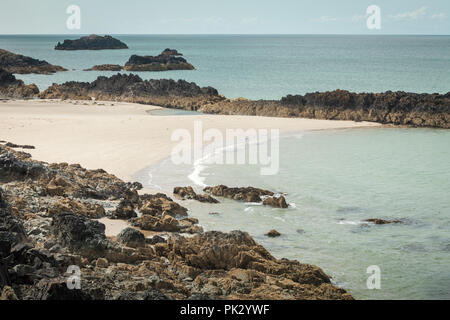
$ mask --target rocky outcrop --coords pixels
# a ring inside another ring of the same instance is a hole
[[[108,78],[100,77],[92,83],[69,82],[59,85],[55,84],[40,94],[40,98],[79,99],[89,99],[93,97],[98,99],[141,103],[158,105],[164,107],[201,111],[205,113],[219,114],[247,115],[281,117],[297,117],[336,120],[369,121],[387,124],[426,127],[450,128],[450,92],[446,94],[421,94],[401,92],[369,93],[354,93],[343,90],[337,90],[330,92],[323,92],[309,93],[305,95],[286,96],[280,100],[266,100],[228,99],[218,94],[217,90],[211,87],[201,88],[195,84],[180,80],[176,82],[172,80],[143,80],[135,75],[123,75],[119,74]]]
[[[204,191],[213,195],[227,198],[235,200],[247,202],[260,203],[260,202],[264,205],[280,208],[289,208],[283,195],[275,195],[275,193],[271,191],[252,187],[228,187],[224,185],[219,185],[217,186],[209,187],[205,187]]]
[[[16,54],[6,50],[0,49],[0,68],[10,73],[23,74],[37,73],[38,74],[50,74],[61,71],[67,71],[66,69],[60,66],[53,65],[44,60],[40,60],[18,54]]]
[[[288,205],[284,196],[281,195],[277,197],[268,197],[263,200],[263,205],[266,205],[278,208],[288,208]]]
[[[120,232],[117,237],[118,241],[128,246],[135,247],[140,247],[145,245],[145,236],[139,231],[133,228],[126,228]]]
[[[267,233],[265,234],[267,237],[271,237],[272,238],[281,236],[281,234],[277,231],[273,229],[271,230]]]
[[[195,69],[193,65],[187,62],[185,58],[179,57],[183,54],[177,52],[177,50],[169,49],[165,49],[162,53],[157,56],[144,56],[132,55],[124,66],[124,70],[129,71],[158,71],[181,70],[193,70]]]
[[[60,300],[149,299],[352,299],[346,291],[331,284],[329,277],[318,267],[285,259],[276,259],[247,233],[235,231],[229,233],[215,232],[203,233],[197,219],[187,217],[187,210],[163,194],[140,195],[135,191],[141,187],[138,183],[126,183],[101,170],[87,170],[77,165],[59,164],[49,164],[32,160],[28,154],[0,145],[0,290],[2,299]],[[165,230],[146,239],[139,230],[126,228],[116,237],[106,237],[104,224],[91,218],[93,209],[86,204],[102,206],[107,216],[124,200],[143,215],[128,220],[132,223],[137,221],[142,226],[148,225],[148,230]],[[81,274],[81,289],[68,289],[69,266],[76,266]]]
[[[363,221],[379,225],[397,223],[404,223],[400,220],[387,220],[376,218],[370,218],[372,219],[367,219]]]
[[[219,203],[219,201],[209,195],[205,194],[206,195],[197,194],[190,185],[187,187],[175,187],[173,191],[173,193],[181,199],[183,200],[188,199],[192,199],[200,202],[209,203]]]
[[[199,111],[217,114],[235,114],[282,117],[297,117],[334,120],[371,121],[385,124],[404,125],[419,127],[429,127],[450,128],[450,93],[444,94],[423,94],[400,92],[370,93],[353,93],[342,89],[329,92],[323,92],[309,93],[305,95],[288,95],[279,101],[263,100],[256,101],[241,99],[229,99],[220,101],[202,106]]]
[[[58,99],[68,99],[89,100],[93,97],[99,100],[107,101],[108,100],[129,102],[158,105],[165,107],[177,108],[189,110],[197,110],[201,105],[223,99],[214,88],[208,87],[201,88],[194,83],[187,82],[183,80],[143,80],[137,75],[118,74],[110,77],[101,76],[91,83],[79,82],[67,82],[63,84],[54,84],[40,94],[39,98]]]
[[[83,70],[85,71],[120,71],[124,68],[122,66],[115,64],[104,64],[100,65],[96,65],[90,68],[86,69]]]
[[[25,85],[22,80],[17,80],[14,75],[0,68],[0,98],[31,98],[37,96],[39,92],[38,88],[35,84]]]
[[[116,49],[128,49],[127,45],[121,41],[108,35],[100,36],[93,34],[89,36],[85,36],[75,40],[70,40],[66,39],[61,45],[60,41],[55,47],[55,50],[93,50]]]

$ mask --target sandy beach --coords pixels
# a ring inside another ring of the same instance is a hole
[[[363,122],[320,120],[296,118],[279,118],[246,116],[200,115],[161,116],[151,115],[146,111],[160,108],[155,106],[116,102],[110,102],[39,100],[7,100],[0,102],[0,139],[18,144],[35,145],[35,149],[27,150],[35,159],[51,163],[56,162],[78,163],[89,169],[101,168],[126,181],[130,180],[133,174],[151,164],[159,162],[171,154],[172,147],[177,143],[171,141],[171,133],[178,128],[193,130],[194,121],[201,120],[205,130],[209,128],[214,128],[224,131],[228,129],[278,129],[283,132],[380,126],[375,123]]]

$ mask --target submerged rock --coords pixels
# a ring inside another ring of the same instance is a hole
[[[89,36],[85,36],[75,40],[70,40],[66,39],[61,45],[60,41],[55,47],[55,50],[93,50],[116,49],[128,49],[127,45],[121,41],[108,35],[102,36],[93,34]]]
[[[386,220],[377,218],[373,218],[371,219],[367,219],[363,221],[376,224],[380,225],[383,224],[400,223],[404,223],[400,220]]]
[[[277,231],[273,229],[271,230],[267,233],[265,235],[269,237],[278,237],[282,235]]]
[[[37,73],[38,74],[49,74],[61,71],[66,71],[68,70],[60,66],[53,65],[44,60],[40,60],[18,54],[13,53],[4,49],[0,49],[0,68],[10,73],[23,74]]]

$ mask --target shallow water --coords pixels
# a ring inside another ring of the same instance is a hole
[[[240,165],[200,165],[200,177],[204,177],[207,185],[254,186],[286,193],[290,207],[284,210],[222,199],[220,204],[211,205],[188,201],[182,202],[207,230],[229,231],[238,229],[247,231],[277,257],[285,257],[321,266],[337,284],[349,290],[358,299],[450,299],[450,161],[450,132],[446,130],[384,128],[379,129],[353,129],[297,133],[283,136],[280,143],[280,170],[277,176],[260,176],[258,166]],[[171,192],[173,186],[196,185],[188,177],[194,170],[194,166],[184,165],[177,166],[166,160],[139,173],[136,178],[147,186]],[[366,286],[366,268],[377,264],[381,269],[381,290],[368,290]],[[362,221],[369,218],[401,219],[404,224],[368,225]],[[274,228],[283,234],[280,238],[270,239],[263,235]],[[219,215],[209,215],[216,211]]]
[[[45,60],[53,64],[60,65],[71,71],[48,75],[17,75],[27,83],[35,82],[42,90],[54,83],[61,83],[67,81],[93,81],[100,75],[110,76],[118,72],[82,71],[97,64],[124,64],[132,54],[145,55],[156,55],[166,48],[175,48],[184,54],[185,58],[195,66],[197,70],[160,72],[135,72],[145,79],[171,78],[193,81],[202,86],[212,86],[228,97],[245,97],[251,99],[278,99],[288,94],[302,94],[309,92],[343,89],[359,92],[377,92],[402,90],[414,92],[443,93],[450,91],[450,36],[302,35],[116,35],[131,48],[127,50],[73,51],[54,50],[55,45],[66,38],[77,39],[78,35],[0,35],[0,48]]]

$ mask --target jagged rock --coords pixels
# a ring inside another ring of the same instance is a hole
[[[196,69],[183,58],[179,56],[183,55],[174,50],[170,49],[165,49],[160,55],[156,56],[144,56],[132,55],[124,66],[124,70],[129,71],[157,71],[180,70],[191,70]]]
[[[216,114],[234,114],[279,117],[294,117],[337,120],[368,121],[377,122],[385,124],[406,125],[417,127],[431,127],[450,128],[450,93],[444,94],[424,94],[388,91],[383,93],[355,93],[344,90],[334,90],[336,91],[308,93],[304,95],[289,95],[278,101],[272,100],[260,100],[256,101],[237,99],[223,99],[214,103],[204,104],[198,110],[202,112]]]
[[[132,218],[137,217],[137,215],[135,211],[135,207],[133,203],[129,200],[125,199],[122,199],[119,204],[115,211],[113,212],[111,217],[115,219],[124,219],[126,220]]]
[[[88,217],[92,219],[97,219],[101,218],[105,216],[105,210],[102,206],[98,204],[94,204],[86,202],[82,202],[74,199],[66,198],[61,198],[54,202],[48,207],[47,211],[50,216],[52,216],[61,212],[71,212],[80,215]]]
[[[108,260],[104,258],[98,258],[96,261],[96,267],[103,268],[107,268],[109,264]]]
[[[14,289],[9,286],[4,286],[0,297],[0,300],[18,300],[18,299],[14,291]]]
[[[141,232],[133,228],[128,228],[123,229],[120,233],[119,233],[117,237],[119,241],[120,242],[128,246],[135,247],[137,247],[144,246],[146,242],[145,237]]]
[[[241,201],[252,202],[258,202],[262,201],[260,196],[272,196],[275,194],[270,191],[252,187],[228,187],[224,185],[219,185],[212,187],[205,187],[204,190],[205,192],[210,193],[216,196],[226,197],[227,198]]]
[[[26,298],[33,300],[91,300],[92,298],[85,292],[79,289],[69,289],[65,280],[63,279],[43,279],[38,282],[36,286],[33,290],[31,295]]]
[[[96,65],[90,68],[86,69],[83,70],[85,71],[120,71],[124,68],[122,66],[115,64],[104,64],[100,65]]]
[[[118,74],[108,78],[103,76],[99,77],[91,83],[73,81],[62,84],[54,84],[39,94],[39,97],[46,99],[62,99],[91,100],[91,96],[98,100],[108,101],[106,100],[140,103],[190,110],[197,110],[201,105],[223,99],[214,88],[208,87],[201,88],[194,83],[190,83],[183,80],[176,81],[163,79],[159,80],[142,80],[139,76],[131,74]]]
[[[5,98],[31,98],[37,96],[39,93],[39,89],[35,84],[25,85],[22,80],[17,80],[13,74],[4,70],[0,66],[0,97]]]
[[[53,216],[52,225],[52,231],[55,237],[61,245],[68,247],[74,250],[84,251],[86,255],[91,254],[99,256],[110,246],[108,241],[106,240],[105,231],[105,225],[97,221],[89,219],[85,217],[66,212],[67,213],[60,213]]]
[[[287,204],[285,199],[284,196],[280,195],[279,197],[269,197],[265,199],[264,198],[263,205],[268,205],[273,207],[282,208],[288,208],[288,204]]]
[[[278,237],[282,235],[277,231],[273,229],[271,230],[267,233],[265,235],[269,237]]]
[[[6,71],[11,73],[22,74],[36,73],[41,74],[49,74],[61,71],[67,71],[66,69],[60,66],[51,65],[47,61],[35,59],[8,51],[0,48],[0,67]]]
[[[179,216],[187,216],[187,209],[175,202],[169,197],[163,194],[159,194],[153,195],[141,195],[140,197],[141,203],[139,207],[139,211],[144,215],[161,216],[165,214],[170,215],[174,217]]]
[[[368,219],[364,220],[364,221],[380,225],[384,224],[399,223],[404,223],[400,220],[387,220],[375,218],[371,219]]]
[[[219,201],[209,195],[201,195],[196,193],[191,186],[187,186],[189,187],[175,187],[173,191],[174,194],[180,198],[184,200],[187,199],[191,199],[206,203],[219,203]]]
[[[261,189],[252,187],[228,187],[224,185],[220,185],[216,186],[210,187],[205,187],[204,190],[205,192],[210,193],[214,195],[228,198],[240,201],[258,203],[262,201],[263,205],[269,205],[275,207],[283,208],[287,208],[288,206],[284,197],[282,196],[274,197],[274,193],[268,190]],[[264,201],[261,199],[264,198]]]
[[[100,36],[93,34],[89,36],[85,36],[75,40],[70,40],[66,39],[61,45],[60,41],[55,47],[55,50],[93,50],[116,49],[128,49],[127,45],[121,41],[108,35]]]
[[[130,220],[132,226],[138,227],[143,230],[155,231],[159,231],[178,232],[181,230],[178,220],[177,220],[169,215],[167,215],[162,218],[155,217],[150,215],[143,215],[143,216],[136,218]]]
[[[30,145],[19,145],[14,143],[8,142],[4,145],[11,148],[15,148],[30,149],[35,149],[35,147]]]
[[[147,244],[149,244],[153,245],[159,243],[165,243],[167,242],[163,237],[156,235],[152,237],[150,237],[145,239]]]

